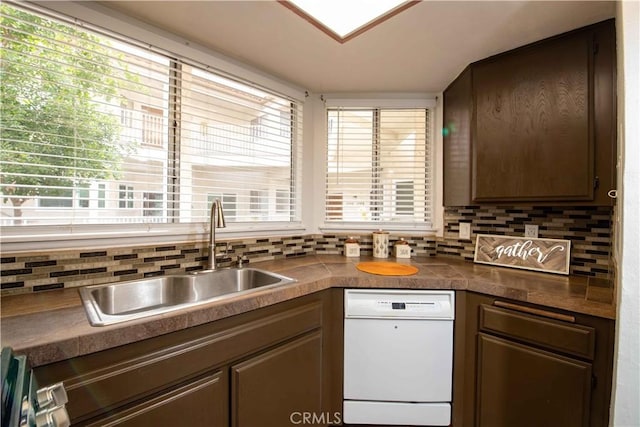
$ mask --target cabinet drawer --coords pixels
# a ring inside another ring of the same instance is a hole
[[[556,350],[590,360],[594,360],[595,346],[595,328],[573,324],[543,317],[487,305],[480,305],[480,330],[484,332],[495,333],[513,338],[549,349]]]

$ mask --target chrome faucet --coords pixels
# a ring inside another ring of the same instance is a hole
[[[216,252],[215,254],[216,241],[215,232],[216,228],[222,228],[226,227],[222,204],[219,199],[214,199],[211,206],[210,217],[210,232],[208,249],[209,247],[209,258],[207,264],[207,270],[216,270]]]

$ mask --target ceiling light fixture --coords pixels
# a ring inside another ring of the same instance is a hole
[[[405,0],[279,0],[280,3],[339,42],[343,43],[357,36],[421,1],[418,0],[409,1]]]

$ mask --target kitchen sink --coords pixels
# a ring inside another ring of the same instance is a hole
[[[172,275],[116,283],[90,286],[80,288],[79,292],[90,323],[95,326],[107,325],[169,312],[210,302],[256,290],[295,282],[295,280],[272,272],[253,268],[232,268],[210,271],[203,271],[190,274]]]

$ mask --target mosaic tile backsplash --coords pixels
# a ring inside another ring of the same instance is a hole
[[[526,224],[538,225],[540,238],[571,240],[570,274],[610,279],[613,272],[611,257],[612,245],[612,229],[613,207],[544,207],[473,206],[462,208],[446,208],[445,213],[444,240],[437,243],[437,256],[449,255],[458,256],[471,261],[473,260],[475,248],[475,234],[485,234],[523,236]],[[463,222],[471,223],[471,240],[458,240],[459,226]]]
[[[539,225],[539,237],[572,240],[570,273],[580,275],[610,279],[610,266],[612,207],[520,207],[472,206],[462,208],[449,208],[445,210],[444,238],[414,236],[390,235],[391,246],[400,238],[407,240],[412,248],[412,256],[442,256],[457,257],[472,261],[475,247],[475,235],[480,234],[495,234],[523,236],[525,223]],[[180,273],[203,269],[208,256],[205,241],[154,246],[112,248],[101,250],[65,250],[1,255],[1,294],[34,292],[136,279],[174,273]],[[217,249],[219,266],[232,265],[239,255],[252,262],[303,256],[310,254],[342,254],[345,240],[349,235],[320,234],[300,236],[247,239],[240,241],[218,242]],[[370,234],[356,234],[360,242],[362,255],[372,255],[372,238]],[[470,240],[457,239],[460,222],[470,222],[472,233]]]

